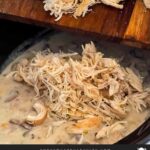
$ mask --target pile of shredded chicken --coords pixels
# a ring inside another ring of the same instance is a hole
[[[37,103],[33,106],[41,116],[37,116],[39,120],[35,120],[34,116],[28,116],[26,121],[30,124],[41,124],[46,118],[46,114],[49,113],[53,117],[57,117],[64,120],[68,120],[72,121],[75,120],[78,122],[75,127],[68,130],[71,132],[82,132],[81,128],[87,129],[94,127],[94,126],[99,127],[102,121],[105,124],[104,129],[97,133],[97,138],[108,134],[107,132],[111,131],[117,124],[117,130],[124,128],[125,123],[124,118],[126,118],[129,112],[133,111],[141,112],[145,110],[150,104],[150,89],[143,89],[142,83],[142,79],[139,75],[134,73],[131,68],[125,68],[120,66],[118,62],[114,59],[110,58],[105,58],[101,52],[97,52],[96,48],[92,42],[83,46],[82,45],[83,51],[81,56],[77,53],[53,53],[49,51],[38,52],[32,59],[23,59],[16,65],[16,69],[11,73],[14,79],[19,82],[24,82],[35,89],[37,101],[44,98],[43,106],[38,105]],[[89,120],[85,120],[88,118]]]
[[[54,15],[56,17],[56,21],[57,21],[61,18],[63,14],[67,14],[71,13],[76,18],[81,16],[84,17],[87,12],[92,11],[88,8],[90,7],[97,4],[102,3],[121,9],[123,8],[123,5],[119,3],[124,0],[44,0],[44,7],[45,11],[50,11],[50,15]]]
[[[54,16],[56,18],[55,21],[56,21],[60,20],[64,13],[65,14],[74,14],[72,15],[76,18],[79,17],[83,17],[90,11],[91,11],[90,7],[97,4],[103,3],[103,4],[111,6],[119,9],[123,9],[123,6],[122,1],[125,1],[123,0],[44,0],[44,10],[46,11],[50,11],[50,15]],[[150,1],[148,0],[144,0],[144,5],[145,3],[146,8],[150,8]]]

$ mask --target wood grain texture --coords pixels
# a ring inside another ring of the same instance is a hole
[[[71,15],[67,15],[63,16],[61,20],[57,22],[54,21],[54,17],[50,16],[49,17],[49,13],[43,10],[43,5],[42,0],[0,0],[0,17],[2,18],[29,23],[37,24],[43,26],[49,26],[60,29],[64,30],[68,30],[73,32],[82,33],[88,34],[115,41],[132,45],[139,47],[150,48],[150,11],[145,9],[143,5],[142,0],[126,0],[124,10],[119,10],[108,6],[102,5],[98,5],[93,7],[93,11],[87,14],[85,18],[74,19]]]
[[[133,41],[135,44],[136,46],[136,43],[140,45],[140,44],[144,46],[148,46],[146,47],[150,48],[150,10],[146,10],[144,4],[141,0],[137,0],[131,17],[130,21],[125,33],[124,38],[125,39],[131,42]]]

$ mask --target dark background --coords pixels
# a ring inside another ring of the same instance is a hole
[[[34,25],[30,25],[16,22],[9,21],[0,19],[0,63],[1,63],[6,59],[10,52],[20,44],[26,40],[37,34],[39,32],[45,29],[43,27],[39,27]]]

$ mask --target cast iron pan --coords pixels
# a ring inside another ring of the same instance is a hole
[[[32,46],[37,44],[44,40],[44,41],[42,45],[43,46],[39,46],[39,50],[49,48],[51,48],[51,45],[47,42],[50,38],[48,37],[52,37],[60,33],[47,29],[49,30],[43,30],[45,31],[41,32],[31,39],[30,39],[26,41],[22,44],[19,46],[14,50],[12,52],[9,56],[8,58],[0,68],[0,72],[2,72],[5,67],[13,61],[18,56],[28,49],[32,47]],[[116,143],[117,144],[145,144],[149,142],[150,140],[150,117],[149,119],[142,124],[142,125],[129,135],[124,138]],[[82,45],[81,44],[86,42],[87,40],[89,43],[90,38],[81,37],[82,40],[77,41],[75,40],[71,48],[75,49],[79,49],[79,53],[81,50],[78,45]],[[108,47],[103,45],[103,41],[101,42],[100,43],[100,49],[102,46],[102,50],[104,48],[107,52]],[[96,44],[100,42],[99,41],[95,39],[92,38],[92,39]],[[63,49],[63,47],[57,47],[56,45],[57,49],[56,51],[58,51],[61,49]],[[125,47],[124,49],[123,47],[121,51],[129,49],[130,48]],[[70,39],[68,39],[66,43],[63,45],[66,46],[68,41],[69,43],[70,41]],[[58,44],[57,41],[53,41],[53,44]],[[62,40],[66,40],[64,35]],[[114,53],[116,52],[111,52]],[[133,50],[132,48],[131,50]],[[78,43],[80,44],[77,44]]]

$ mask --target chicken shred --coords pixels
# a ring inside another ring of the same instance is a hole
[[[100,127],[102,124],[101,120],[102,121],[99,117],[90,117],[87,119],[79,120],[78,122],[73,125],[68,127],[67,130],[67,132],[77,134],[82,134],[84,132],[89,132],[87,131],[91,130],[95,128],[96,129],[100,128]]]
[[[126,121],[119,121],[115,123],[110,126],[105,126],[97,132],[96,138],[98,139],[106,137],[110,135],[111,134],[112,134],[117,131],[122,132],[124,131],[127,123]]]

